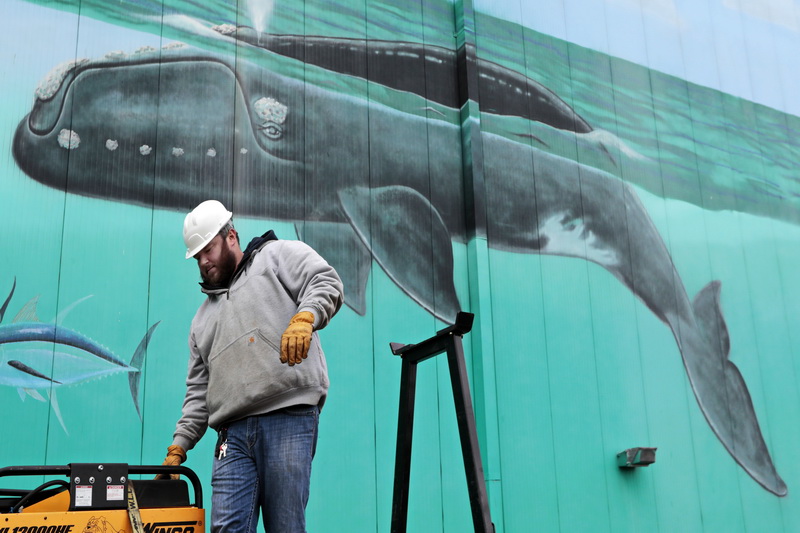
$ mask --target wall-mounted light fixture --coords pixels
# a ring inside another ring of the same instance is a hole
[[[635,447],[623,451],[617,454],[617,463],[618,467],[623,468],[645,467],[655,462],[656,458],[655,456],[657,448],[653,447]]]

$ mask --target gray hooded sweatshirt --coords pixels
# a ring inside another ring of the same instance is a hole
[[[177,424],[173,442],[188,451],[200,440],[208,426],[217,429],[226,424],[249,416],[265,414],[288,406],[304,404],[323,406],[329,385],[325,358],[317,332],[328,324],[343,302],[342,282],[334,269],[308,245],[299,241],[263,239],[254,246],[251,242],[228,288],[202,289],[208,297],[198,310],[192,322],[189,340],[190,356],[186,383],[187,389],[181,417]],[[280,362],[280,343],[282,335],[295,313],[309,310],[315,317],[313,333],[307,359],[293,366]]]

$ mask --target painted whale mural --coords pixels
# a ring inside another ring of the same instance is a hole
[[[184,47],[73,62],[59,68],[38,87],[32,111],[19,124],[12,149],[17,163],[29,176],[49,186],[82,195],[185,212],[207,198],[220,198],[238,215],[295,222],[300,236],[333,264],[345,282],[346,304],[362,315],[366,309],[366,285],[373,258],[410,298],[441,320],[450,322],[461,307],[453,283],[452,241],[467,242],[462,175],[461,125],[410,113],[285,76],[268,67],[269,56],[259,65]],[[484,131],[481,136],[485,189],[485,209],[492,231],[479,227],[490,247],[511,252],[562,255],[591,261],[604,267],[634,293],[673,331],[695,397],[710,427],[735,460],[764,488],[781,497],[788,488],[776,471],[760,429],[747,386],[737,367],[729,360],[730,340],[720,306],[720,282],[712,281],[690,300],[664,243],[633,188],[608,173]],[[363,58],[357,43],[317,42]],[[391,62],[390,47],[382,45],[383,60]]]
[[[54,323],[44,323],[39,321],[36,310],[36,297],[23,307],[10,324],[0,324],[0,384],[16,388],[23,400],[26,395],[40,401],[46,401],[38,391],[43,390],[49,392],[52,407],[64,431],[68,433],[58,404],[56,387],[74,385],[118,373],[127,374],[131,396],[137,413],[141,419],[139,400],[140,378],[148,344],[159,322],[152,325],[141,340],[128,364],[111,351],[83,334],[60,324],[60,318]],[[1,323],[16,287],[16,279],[9,295],[0,310]]]

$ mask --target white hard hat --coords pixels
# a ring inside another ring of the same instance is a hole
[[[184,223],[183,236],[186,247],[186,259],[191,258],[205,247],[219,232],[232,217],[232,213],[225,208],[218,200],[207,200],[200,204],[186,216]]]

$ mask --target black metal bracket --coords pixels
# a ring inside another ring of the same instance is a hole
[[[390,343],[391,352],[402,357],[398,428],[391,529],[392,533],[406,533],[410,475],[417,364],[441,353],[447,352],[451,380],[474,527],[477,533],[491,533],[495,530],[491,519],[473,408],[470,395],[461,337],[471,330],[475,315],[459,311],[454,325],[441,330],[433,337],[414,345]]]

